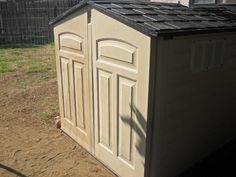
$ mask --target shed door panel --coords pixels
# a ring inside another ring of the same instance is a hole
[[[63,103],[62,102],[63,109],[63,113],[64,111],[63,117],[69,121],[71,121],[71,102],[70,97],[71,99],[70,88],[70,73],[69,75],[70,68],[69,63],[69,59],[64,58],[60,58],[61,70],[61,75],[62,89],[61,87],[63,98],[62,97]]]
[[[98,119],[99,117],[98,124],[98,138],[100,143],[109,150],[111,150],[111,106],[112,102],[111,89],[112,73],[100,70],[98,70],[98,106],[99,112]]]
[[[84,64],[82,63],[75,62],[74,65],[74,83],[75,93],[75,106],[76,126],[81,129],[84,130],[86,126],[85,127],[84,112],[84,90],[84,74],[85,67],[84,69]]]
[[[144,173],[145,155],[147,111],[149,63],[149,51],[150,39],[142,34],[92,9],[92,27],[93,65],[94,87],[94,100],[95,146],[95,155],[106,165],[120,176],[125,177],[143,177]]]
[[[91,123],[90,108],[89,75],[88,71],[89,66],[87,44],[87,14],[85,13],[83,14],[77,14],[77,16],[56,27],[55,28],[55,37],[57,60],[58,82],[59,89],[60,107],[62,126],[63,131],[64,131],[80,144],[89,151],[91,152],[92,149],[91,144]]]
[[[128,79],[126,78],[119,77],[118,80],[118,106],[118,137],[118,156],[132,165],[133,164],[134,156],[135,144],[134,137],[135,131],[134,133],[135,128],[135,124],[136,118],[131,105],[135,105],[136,96],[135,91],[136,93],[136,82]]]

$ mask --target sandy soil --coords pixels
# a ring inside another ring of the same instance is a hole
[[[56,128],[53,123],[53,117],[57,116],[58,112],[57,83],[56,85],[55,72],[51,77],[44,80],[40,79],[48,75],[48,72],[38,72],[27,74],[25,71],[17,71],[9,73],[0,73],[0,177],[17,176],[28,176],[59,177],[63,176],[80,177],[114,177],[114,175],[76,143]]]

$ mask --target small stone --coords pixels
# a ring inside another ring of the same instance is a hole
[[[61,118],[59,117],[61,116],[57,116],[53,118],[56,120]]]
[[[55,119],[54,123],[57,129],[60,129],[61,127],[61,122],[60,117],[59,119]]]

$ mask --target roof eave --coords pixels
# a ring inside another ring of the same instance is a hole
[[[56,24],[68,16],[72,14],[78,10],[88,5],[88,1],[90,0],[82,0],[81,2],[69,9],[53,19],[49,22],[49,25],[54,25]]]
[[[227,27],[229,28],[223,27],[225,28],[217,28],[201,29],[190,29],[174,31],[161,31],[157,34],[159,37],[163,37],[165,39],[172,39],[174,37],[182,36],[199,35],[209,34],[226,33],[236,33],[236,27]]]

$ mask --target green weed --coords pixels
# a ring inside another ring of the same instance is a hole
[[[11,64],[5,61],[0,61],[0,73],[13,72],[15,71],[15,68],[14,68],[10,65]]]
[[[52,107],[48,110],[44,111],[45,112],[40,113],[40,117],[45,120],[49,120],[59,115],[59,110],[57,106],[55,107],[56,106]]]
[[[28,74],[33,73],[46,72],[52,69],[50,68],[52,67],[43,65],[37,64],[39,65],[32,66],[31,65],[27,71]]]

